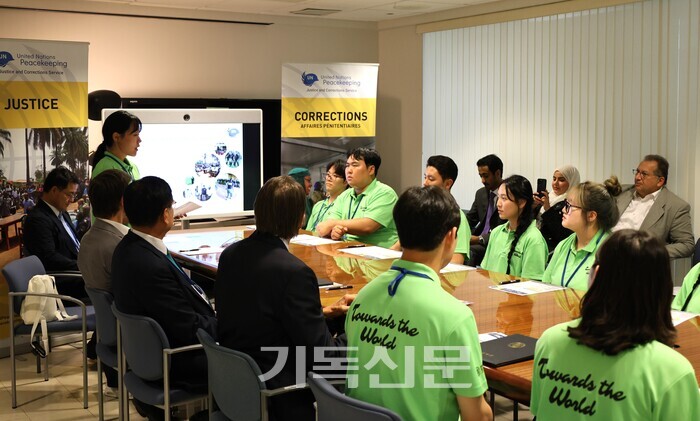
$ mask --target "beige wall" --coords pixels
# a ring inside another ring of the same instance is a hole
[[[89,90],[108,89],[118,92],[122,97],[152,97],[281,98],[281,63],[288,62],[378,62],[378,47],[376,25],[365,23],[341,23],[280,19],[281,23],[265,26],[120,17],[63,13],[1,10],[0,38],[14,38],[78,41],[89,41]],[[101,141],[98,134],[99,124],[90,124],[91,150]]]
[[[379,177],[382,181],[392,186],[399,194],[406,188],[421,182],[422,166],[421,160],[422,134],[422,36],[416,33],[414,25],[379,31],[379,61],[380,65],[378,87],[377,149],[383,157]]]

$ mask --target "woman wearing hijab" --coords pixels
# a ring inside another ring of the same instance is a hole
[[[558,243],[570,235],[572,231],[562,226],[562,212],[565,205],[565,199],[570,188],[580,184],[580,178],[579,171],[574,166],[568,165],[555,169],[552,178],[552,192],[544,191],[535,193],[533,197],[535,210],[537,216],[538,226],[547,243],[550,252],[554,250]]]

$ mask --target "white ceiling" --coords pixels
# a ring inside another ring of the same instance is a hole
[[[198,10],[210,12],[230,12],[263,15],[284,16],[300,16],[293,13],[305,9],[323,9],[338,10],[319,18],[356,21],[374,22],[431,13],[483,3],[492,2],[496,0],[325,0],[79,0],[85,4],[109,3],[122,6],[126,5],[136,7],[143,6]]]

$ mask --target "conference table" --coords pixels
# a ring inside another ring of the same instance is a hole
[[[521,334],[539,338],[546,329],[554,325],[579,317],[579,301],[583,295],[582,291],[568,289],[525,296],[516,295],[488,288],[506,280],[518,278],[479,269],[440,273],[441,285],[457,299],[470,302],[469,306],[475,315],[479,333],[500,332],[508,335]],[[373,260],[347,254],[338,250],[358,243],[354,241],[314,246],[290,244],[290,252],[306,263],[315,273],[317,277],[346,285],[352,285],[352,289],[330,290],[318,289],[323,306],[331,304],[347,293],[357,293],[363,286],[390,267],[393,260]],[[196,229],[170,232],[165,240],[171,252],[180,263],[187,268],[203,275],[215,278],[220,254],[224,246],[248,236],[254,227],[228,227],[222,228]],[[529,405],[533,366],[533,361],[529,360],[496,368],[484,367],[490,389],[513,400]],[[700,315],[677,326],[678,331],[677,350],[691,362],[698,376],[700,372]]]

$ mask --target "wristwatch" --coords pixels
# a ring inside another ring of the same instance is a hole
[[[480,235],[478,238],[478,243],[483,246],[486,246],[485,241],[483,237],[483,236]]]

